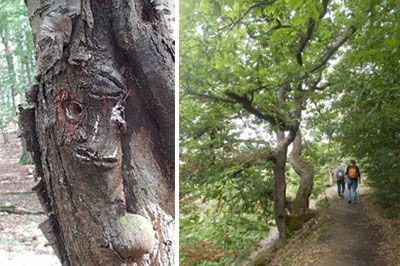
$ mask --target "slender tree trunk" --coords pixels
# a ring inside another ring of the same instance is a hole
[[[3,144],[9,144],[9,141],[6,129],[0,124],[0,129],[2,136],[3,140]]]
[[[35,190],[49,219],[40,226],[42,230],[53,246],[63,265],[142,265],[174,265],[174,69],[174,46],[164,14],[167,7],[148,1],[119,0],[77,1],[27,0],[38,63],[37,83],[27,92],[27,100],[36,106],[31,118],[36,123],[30,128],[34,157],[41,159],[37,171],[42,177]]]
[[[7,28],[3,30],[2,38],[2,42],[5,48],[6,59],[8,72],[11,91],[10,90],[11,96],[11,100],[13,109],[13,113],[15,116],[17,110],[16,105],[15,96],[16,98],[16,75],[13,57],[10,50],[8,41],[9,37],[9,32]]]
[[[32,81],[32,78],[30,69],[29,64],[25,62],[24,65],[26,73],[26,78],[29,83],[33,82]]]
[[[336,165],[337,163],[341,163],[338,157],[339,157],[338,153],[339,149],[339,143],[335,142],[334,157],[334,164]]]
[[[26,164],[31,164],[32,162],[31,155],[27,149],[26,145],[26,141],[21,135],[20,139],[21,143],[21,155],[19,160],[19,164],[23,165]],[[37,179],[37,177],[35,177],[35,182]]]
[[[292,224],[290,225],[291,229],[295,230],[301,227],[303,223],[307,221],[310,217],[309,212],[309,198],[311,194],[313,186],[313,169],[312,165],[308,163],[301,159],[302,145],[302,136],[300,130],[299,130],[293,143],[293,149],[290,155],[289,161],[295,172],[299,175],[300,179],[300,184],[295,198],[292,205],[291,216]]]
[[[330,185],[332,186],[334,183],[334,178],[332,165],[331,154],[331,136],[329,133],[328,138],[328,161],[329,175]]]
[[[30,41],[32,37],[30,35],[30,31],[26,30],[25,30],[23,34],[24,55],[24,59],[23,63],[25,70],[26,77],[28,84],[31,84],[33,81],[33,74],[34,70],[32,68],[32,63],[33,63],[31,51],[32,51],[32,47],[30,47]]]

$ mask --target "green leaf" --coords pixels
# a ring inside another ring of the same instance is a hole
[[[315,4],[315,7],[319,13],[320,14],[322,14],[324,10],[323,5],[321,2],[317,1]]]

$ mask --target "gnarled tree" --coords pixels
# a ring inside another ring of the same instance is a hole
[[[40,227],[53,246],[63,265],[129,265],[136,263],[143,265],[174,265],[174,259],[174,86],[174,41],[172,37],[168,15],[173,9],[167,1],[99,0],[27,0],[38,65],[36,83],[26,93],[28,102],[34,105],[34,110],[22,110],[22,123],[28,136],[28,146],[34,153],[37,174],[42,178],[35,189],[49,219]]]
[[[273,173],[274,185],[274,214],[281,240],[285,239],[285,228],[287,221],[286,182],[286,168],[288,148],[295,139],[302,117],[302,112],[310,101],[320,100],[324,97],[321,92],[327,89],[331,84],[325,79],[330,60],[335,58],[339,49],[356,31],[355,24],[338,4],[328,0],[311,1],[288,1],[273,0],[260,2],[244,1],[220,4],[214,1],[203,1],[190,9],[188,3],[181,8],[188,14],[179,21],[185,24],[185,29],[180,36],[183,41],[181,47],[181,85],[184,96],[191,100],[195,97],[204,101],[204,106],[219,105],[215,110],[225,116],[220,119],[228,121],[233,117],[245,118],[248,123],[255,127],[264,127],[273,151],[274,163]]]

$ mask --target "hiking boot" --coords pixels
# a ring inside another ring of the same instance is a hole
[[[348,203],[351,204],[351,200],[349,200]]]

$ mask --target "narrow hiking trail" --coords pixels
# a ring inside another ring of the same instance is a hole
[[[320,207],[317,216],[306,224],[303,228],[296,233],[282,249],[276,252],[272,259],[267,265],[292,265],[363,266],[400,265],[399,254],[400,240],[399,227],[392,227],[389,222],[380,218],[378,213],[370,205],[366,200],[368,188],[362,184],[358,189],[357,204],[349,204],[347,200],[347,187],[345,199],[339,199],[335,196],[336,188],[329,189],[329,204]]]
[[[377,255],[378,244],[380,237],[379,227],[370,220],[366,214],[364,199],[365,195],[359,189],[358,204],[349,204],[347,198],[334,200],[326,211],[329,212],[329,220],[325,225],[326,229],[322,228],[322,232],[317,245],[326,246],[330,250],[326,254],[322,253],[320,259],[322,265],[382,265]]]
[[[60,265],[57,258],[54,254],[46,239],[38,227],[39,224],[46,219],[45,215],[16,214],[0,211],[0,265],[15,266],[31,266],[35,265],[48,266]],[[21,153],[20,139],[18,139],[15,133],[8,135],[10,143],[5,145],[1,139],[0,144],[0,206],[9,206],[11,205],[29,212],[38,212],[42,211],[39,202],[31,189],[35,184],[33,174],[34,165],[17,166]]]

